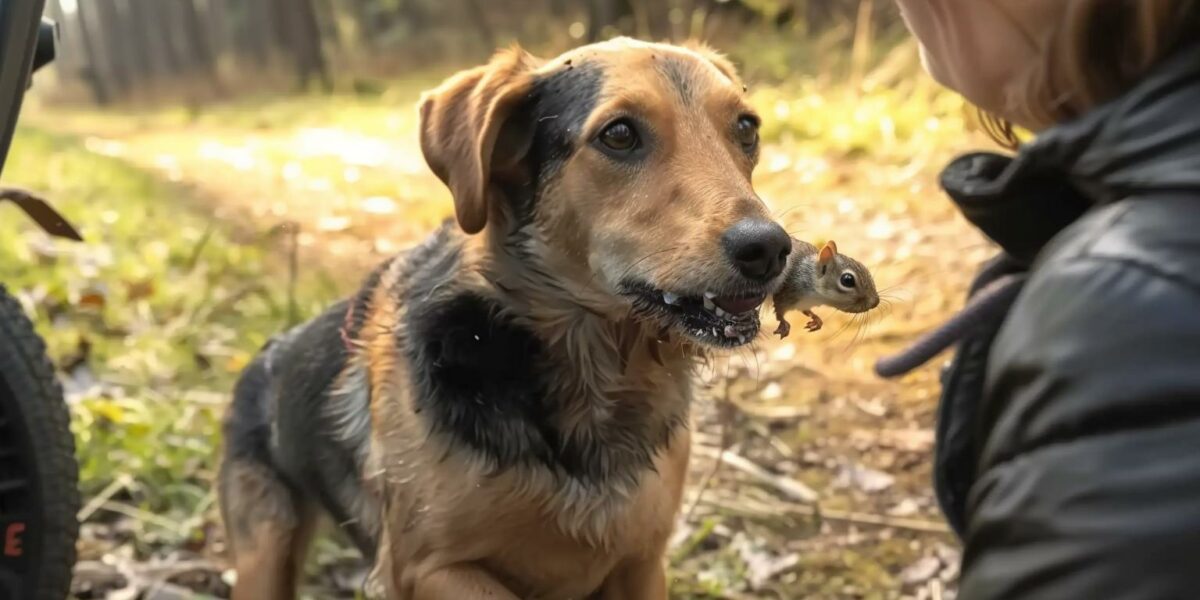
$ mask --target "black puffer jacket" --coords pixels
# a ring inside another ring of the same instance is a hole
[[[1200,600],[1200,45],[1197,41],[1174,55],[1132,92],[1078,120],[1045,132],[1014,159],[981,153],[956,160],[943,174],[943,185],[969,219],[1006,251],[983,271],[975,288],[1008,273],[1028,273],[1014,304],[1003,318],[973,327],[945,375],[939,427],[936,472],[939,501],[966,545],[959,600]]]

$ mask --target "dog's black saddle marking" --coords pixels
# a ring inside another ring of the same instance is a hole
[[[548,420],[555,410],[547,404],[547,387],[544,378],[546,352],[543,345],[530,331],[499,315],[499,305],[476,295],[465,293],[409,312],[408,356],[411,362],[415,393],[414,409],[428,421],[435,432],[452,436],[485,459],[490,467],[496,471],[535,461],[550,467],[566,465],[557,454],[558,434]]]

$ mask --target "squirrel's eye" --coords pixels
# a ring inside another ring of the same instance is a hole
[[[851,289],[855,288],[856,284],[856,278],[852,273],[846,272],[841,275],[839,281],[840,286],[846,289]]]
[[[598,138],[601,143],[609,149],[620,152],[627,152],[634,149],[637,145],[639,140],[635,130],[629,122],[621,120],[613,123],[605,128],[600,134]]]

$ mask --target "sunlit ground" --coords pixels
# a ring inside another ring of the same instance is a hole
[[[194,113],[178,110],[98,113],[33,107],[5,180],[44,191],[82,229],[88,241],[80,246],[52,242],[12,216],[0,220],[0,277],[35,316],[58,362],[83,365],[64,375],[77,429],[85,492],[93,497],[81,546],[80,590],[103,587],[113,564],[148,571],[147,561],[175,561],[174,582],[222,595],[223,556],[211,482],[217,449],[217,421],[237,372],[268,335],[350,290],[370,264],[419,240],[450,212],[449,196],[425,165],[415,141],[415,96],[437,78],[395,84],[378,98],[302,97],[233,103]],[[957,556],[935,508],[928,483],[937,369],[932,365],[895,384],[871,375],[873,359],[896,350],[955,310],[975,264],[990,254],[989,246],[962,222],[936,187],[936,169],[954,152],[983,142],[966,131],[963,106],[921,79],[879,73],[862,94],[798,76],[785,87],[751,88],[767,140],[755,187],[796,237],[830,240],[871,267],[888,300],[886,307],[855,322],[825,310],[826,329],[813,335],[798,330],[784,343],[767,339],[713,367],[706,399],[698,409],[694,473],[672,558],[678,598],[946,598],[952,592]],[[313,561],[309,592],[316,598],[336,597],[354,588],[355,562],[332,541],[322,543]],[[820,494],[815,504],[796,495],[796,481]],[[715,457],[724,445],[735,458],[714,472]]]

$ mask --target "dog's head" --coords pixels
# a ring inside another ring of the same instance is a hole
[[[729,62],[710,50],[619,39],[587,46],[543,62],[517,49],[501,52],[487,65],[458,74],[421,99],[421,145],[428,164],[452,191],[458,222],[467,234],[500,227],[505,237],[536,237],[563,276],[576,285],[599,286],[615,305],[633,308],[636,317],[708,345],[729,347],[744,343],[758,335],[758,308],[779,283],[792,242],[751,188],[751,174],[759,156],[758,118],[746,102],[743,86]]]

